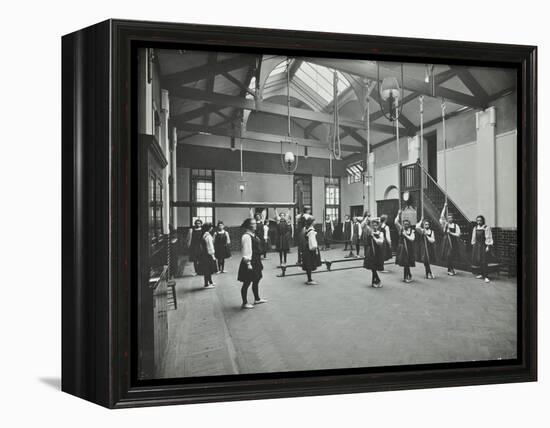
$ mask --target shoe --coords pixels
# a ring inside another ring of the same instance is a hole
[[[484,277],[482,275],[478,275],[477,274],[476,279],[481,279]]]
[[[383,271],[379,271],[379,273],[389,273],[389,271],[387,270],[381,270]]]
[[[447,275],[452,276],[453,276],[453,274],[450,270],[449,272],[448,270]]]
[[[265,299],[258,299],[260,300],[255,300],[254,303],[254,305],[262,304],[263,303],[267,303],[267,300]]]
[[[484,280],[485,283],[490,283],[490,280],[487,276]]]
[[[255,306],[249,303],[245,303],[247,304],[242,304],[241,309],[253,309],[254,307]]]
[[[227,273],[227,271],[225,269],[220,272],[222,273]]]
[[[215,286],[217,284],[213,282],[210,283],[211,286]]]
[[[406,279],[405,280],[406,283],[411,283],[412,281],[412,279],[410,278],[408,278]]]
[[[215,285],[214,284],[210,284],[205,286],[204,285],[204,289],[214,289],[215,287]]]
[[[456,274],[453,270],[450,274],[451,276],[455,276]]]
[[[306,285],[315,285],[319,284],[317,282],[312,280],[313,281],[308,281],[307,280]]]

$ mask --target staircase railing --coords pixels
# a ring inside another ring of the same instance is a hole
[[[445,201],[447,199],[448,212],[453,214],[455,222],[462,228],[469,228],[471,221],[453,200],[448,196],[445,198],[445,192],[424,168],[417,164],[417,168],[421,169],[424,187],[424,196],[428,198],[437,209],[441,212],[443,209]]]

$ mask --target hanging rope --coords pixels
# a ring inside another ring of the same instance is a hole
[[[339,119],[338,80],[338,75],[336,71],[333,74],[333,131],[332,140],[329,149],[333,154],[336,160],[340,160],[342,152],[341,145],[339,129]]]
[[[367,139],[366,137],[367,143],[366,151],[365,174],[365,178],[366,182],[364,184],[364,188],[367,187],[367,210],[370,214],[371,207],[370,206],[370,185],[369,181],[370,175],[369,165],[370,149],[370,82],[367,82],[366,88],[367,92],[366,101],[366,116],[367,125],[366,123],[367,133]]]
[[[400,211],[401,209],[401,197],[402,199],[401,190],[401,170],[400,157],[399,124],[399,98],[396,98],[396,108],[395,106],[396,114],[395,122],[396,126],[396,143],[397,161],[398,183],[398,205]]]
[[[424,104],[423,102],[424,98],[421,94],[419,98],[420,104],[420,136],[419,134],[420,142],[420,201],[421,219],[424,214],[424,181],[423,160],[423,147],[424,143],[423,132],[423,124]]]
[[[447,185],[447,150],[446,127],[446,104],[444,99],[442,99],[441,107],[442,113],[442,132],[443,136],[444,156],[444,179],[445,201],[445,205],[446,207],[448,202]],[[446,209],[446,216],[448,213],[448,206]]]

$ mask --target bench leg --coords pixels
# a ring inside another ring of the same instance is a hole
[[[331,267],[332,263],[328,261],[325,261],[326,266],[328,271],[331,271]]]

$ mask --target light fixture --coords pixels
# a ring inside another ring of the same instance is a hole
[[[403,86],[403,64],[401,64],[401,85],[399,84],[398,79],[394,76],[388,76],[380,80],[380,63],[377,61],[378,79],[378,89],[380,101],[380,107],[383,114],[389,121],[394,122],[399,116],[402,110],[403,105],[399,103],[399,99],[402,98]]]
[[[292,174],[297,170],[298,164],[298,143],[292,138],[291,131],[291,120],[290,105],[291,101],[290,96],[290,66],[291,62],[290,58],[287,58],[286,76],[287,78],[287,128],[288,136],[286,141],[281,141],[281,163],[283,168],[288,174]],[[296,154],[292,151],[287,151],[283,153],[283,143],[287,143],[296,146]]]

